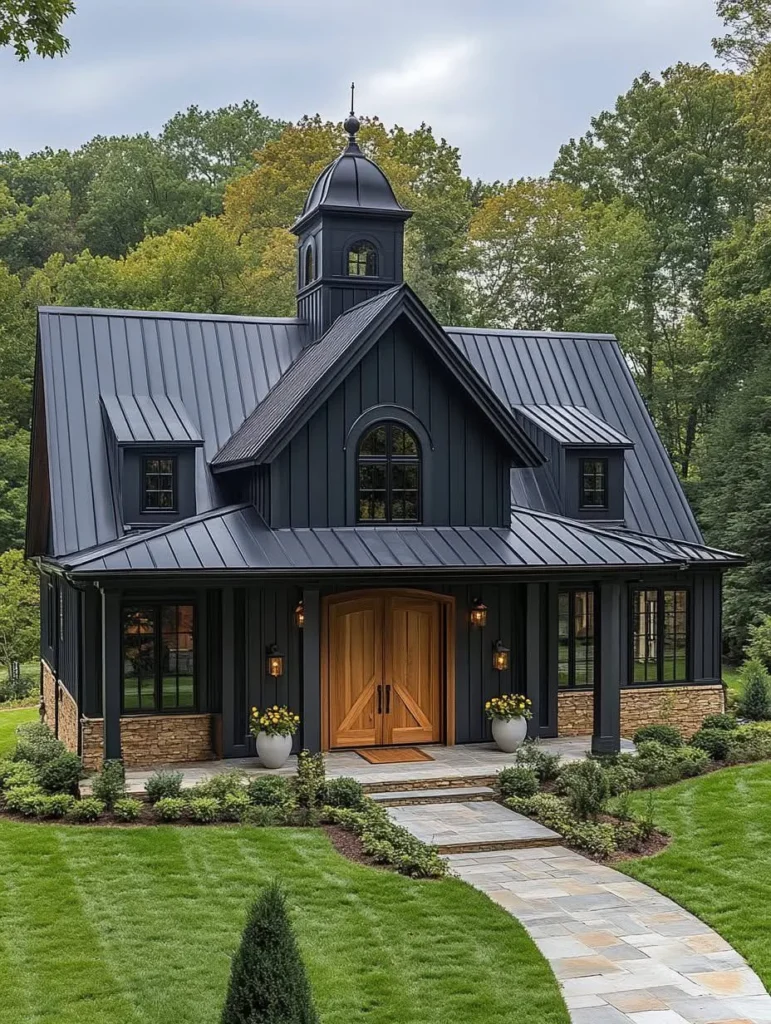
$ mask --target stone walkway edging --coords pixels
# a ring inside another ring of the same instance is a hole
[[[457,875],[480,890],[521,921],[549,963],[559,981],[573,1024],[771,1024],[771,996],[743,958],[707,925],[653,889],[605,865],[599,864],[563,847],[553,846],[500,852],[450,855],[447,859]]]

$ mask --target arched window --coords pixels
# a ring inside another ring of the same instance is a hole
[[[376,248],[371,242],[360,240],[349,247],[347,258],[347,270],[348,276],[362,276],[373,277],[378,275],[378,254]]]
[[[304,274],[303,283],[306,285],[311,283],[315,278],[314,252],[312,243],[307,246],[305,250],[304,259]]]
[[[358,520],[362,522],[419,522],[421,518],[420,488],[421,456],[419,444],[414,434],[404,426],[393,422],[385,422],[372,427],[364,436],[359,445],[357,458],[358,492],[357,498]]]

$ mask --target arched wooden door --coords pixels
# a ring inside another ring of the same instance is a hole
[[[444,680],[445,653],[443,649],[445,599],[421,592],[372,591],[330,598],[327,602],[327,675],[325,691],[328,744],[331,748],[440,742],[443,738]]]

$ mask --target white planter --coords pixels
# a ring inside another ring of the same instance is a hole
[[[256,743],[257,753],[264,767],[270,769],[279,769],[286,763],[291,751],[293,737],[289,735],[269,735],[261,730],[256,737]]]
[[[492,733],[495,741],[500,750],[507,753],[513,753],[521,746],[527,736],[527,721],[524,717],[520,716],[509,720],[492,719]]]

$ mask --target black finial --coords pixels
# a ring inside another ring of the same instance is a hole
[[[349,146],[356,145],[356,134],[360,127],[360,123],[354,112],[354,105],[355,83],[351,82],[351,108],[349,117],[345,120],[344,127],[348,135]]]

